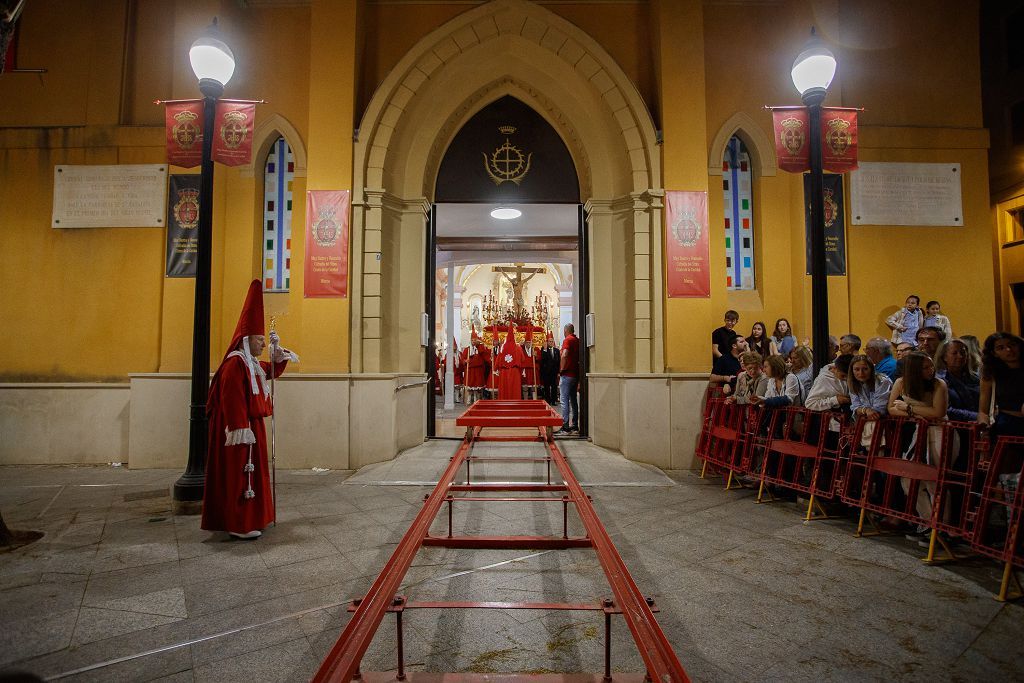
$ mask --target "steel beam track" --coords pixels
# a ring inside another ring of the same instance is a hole
[[[606,622],[605,675],[578,674],[548,675],[543,681],[611,682],[610,661],[611,614],[623,616],[647,669],[646,678],[661,683],[682,683],[690,681],[654,616],[657,606],[639,591],[590,501],[551,434],[552,427],[561,424],[561,417],[542,401],[481,401],[474,404],[456,423],[467,428],[467,434],[395,550],[363,598],[352,604],[352,617],[313,678],[318,682],[347,682],[359,677],[364,683],[416,679],[422,681],[519,681],[528,679],[536,683],[541,678],[523,674],[489,674],[485,677],[462,674],[405,674],[402,658],[402,612],[408,608],[525,609],[572,610],[603,609]],[[555,603],[455,602],[409,602],[397,592],[419,549],[425,545],[467,548],[548,548],[593,547],[615,597],[598,605]],[[477,493],[527,492],[564,494],[558,498],[489,498],[493,500],[531,502],[561,502],[575,506],[586,532],[584,537],[561,537],[515,536],[455,536],[435,537],[428,532],[443,504],[461,500],[452,493],[470,491]],[[469,462],[474,444],[489,441],[544,442],[550,455],[539,460],[555,462],[563,484],[493,484],[454,483],[460,468]],[[395,673],[359,672],[359,664],[387,613],[394,613],[397,617],[399,669]],[[480,437],[484,427],[511,427],[535,430],[538,435]],[[615,681],[640,681],[642,676],[615,674]]]

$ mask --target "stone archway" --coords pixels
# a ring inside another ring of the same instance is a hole
[[[591,255],[591,295],[596,334],[591,369],[600,372],[646,373],[663,369],[662,310],[661,163],[652,120],[635,87],[603,48],[583,31],[549,11],[524,0],[496,0],[458,16],[422,39],[398,64],[379,87],[362,120],[354,150],[352,250],[352,370],[358,373],[421,371],[418,329],[424,300],[424,222],[441,157],[455,133],[476,111],[500,96],[511,95],[531,106],[557,130],[573,155],[587,207]]]

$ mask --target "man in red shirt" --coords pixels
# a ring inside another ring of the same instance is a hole
[[[559,389],[563,423],[562,427],[557,433],[562,434],[579,433],[579,423],[577,390],[579,379],[579,340],[574,334],[574,326],[570,323],[564,326],[564,339],[561,349],[560,370],[559,368],[560,382]]]

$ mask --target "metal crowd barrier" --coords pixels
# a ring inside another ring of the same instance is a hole
[[[890,416],[875,420],[839,421],[839,432],[831,422],[837,415],[792,407],[771,410],[752,406],[738,406],[713,398],[707,404],[696,454],[703,461],[701,476],[711,467],[729,477],[756,476],[760,483],[757,501],[775,500],[779,491],[799,492],[808,497],[805,521],[828,516],[820,500],[833,500],[858,511],[856,536],[883,534],[883,526],[915,525],[927,531],[928,553],[922,560],[932,564],[960,559],[954,547],[961,540],[975,552],[1004,563],[998,600],[1024,596],[1016,571],[1024,569],[1024,493],[1017,485],[1024,471],[1024,437],[1000,437],[991,444],[986,429],[974,423]]]

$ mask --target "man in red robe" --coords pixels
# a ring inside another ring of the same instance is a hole
[[[212,381],[207,405],[208,425],[208,445],[201,529],[225,531],[236,538],[251,539],[260,537],[262,530],[276,519],[270,483],[266,432],[263,418],[272,414],[272,408],[268,375],[279,376],[289,361],[299,361],[295,354],[279,346],[276,333],[271,331],[272,363],[257,360],[266,345],[261,281],[255,279],[251,284],[237,325],[227,352]]]
[[[523,354],[522,349],[515,341],[515,326],[510,325],[503,345],[494,361],[494,366],[498,381],[498,400],[522,400],[522,383],[524,374],[524,369],[528,361]]]
[[[472,403],[479,399],[487,380],[491,358],[490,350],[484,345],[473,327],[471,334],[471,345],[462,351],[462,365],[465,369],[465,388],[467,392],[467,403]]]

